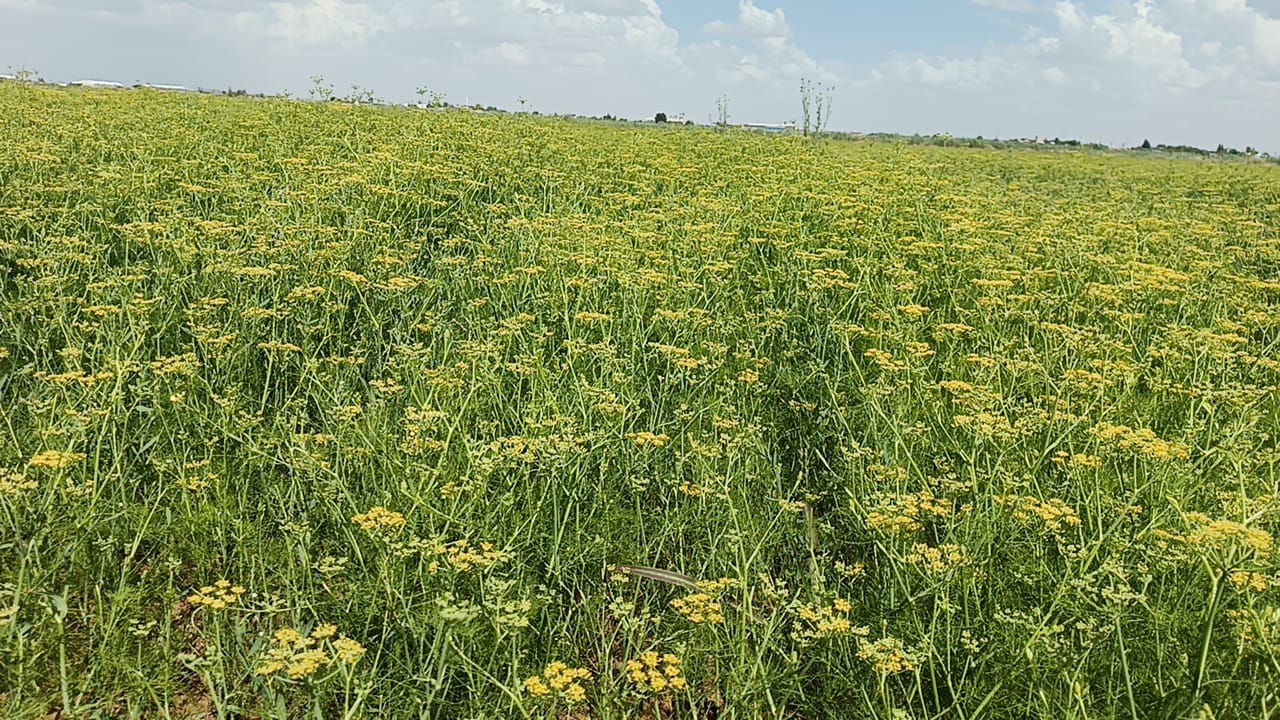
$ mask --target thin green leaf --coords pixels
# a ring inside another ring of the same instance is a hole
[[[691,589],[697,589],[697,583],[695,579],[677,572],[650,567],[621,565],[616,565],[610,567],[612,571],[627,575],[631,575]]]

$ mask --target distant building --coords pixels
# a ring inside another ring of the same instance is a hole
[[[798,126],[793,122],[779,124],[761,123],[744,123],[739,126],[744,129],[753,130],[769,133],[782,133],[795,132]]]
[[[8,81],[17,80],[16,76],[8,74],[0,74],[0,81]]]
[[[123,84],[111,81],[95,80],[78,80],[70,82],[70,85],[94,88],[125,88]]]
[[[141,87],[170,92],[195,92],[193,89],[178,85],[146,83],[142,83]]]

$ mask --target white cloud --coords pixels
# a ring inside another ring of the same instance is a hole
[[[775,94],[786,88],[791,92],[802,77],[831,85],[838,81],[838,75],[814,59],[794,43],[792,31],[782,8],[770,10],[758,6],[751,0],[739,0],[738,17],[732,22],[720,20],[707,23],[703,28],[704,32],[727,35],[744,43],[741,47],[733,41],[722,43],[718,41],[689,47],[685,51],[692,64],[735,89],[744,85],[769,86]]]
[[[1005,12],[1014,12],[1023,13],[1035,11],[1036,5],[1030,0],[970,0],[973,4],[978,6]]]
[[[784,11],[780,8],[770,11],[755,6],[752,0],[740,0],[739,7],[739,22],[742,28],[746,33],[756,37],[767,38],[791,38],[791,30],[785,18]]]
[[[532,64],[533,60],[528,48],[518,43],[503,42],[485,50],[495,60],[517,66],[527,66]]]
[[[1133,17],[1121,18],[1110,15],[1100,15],[1093,18],[1088,32],[1105,34],[1107,41],[1107,52],[1109,57],[1157,72],[1164,83],[1174,86],[1193,87],[1203,84],[1207,78],[1192,66],[1183,53],[1182,36],[1163,27],[1152,20],[1153,0],[1138,0],[1134,7],[1135,13]]]
[[[982,87],[1036,75],[1053,85],[1061,85],[1076,76],[1112,89],[1167,91],[1203,87],[1215,77],[1216,68],[1197,67],[1185,52],[1183,31],[1170,28],[1155,0],[1137,0],[1113,13],[1090,14],[1081,4],[1067,0],[1060,0],[1046,16],[1053,21],[1045,26],[1029,26],[1022,41],[988,50],[980,56],[898,58],[884,64],[880,72],[898,79],[913,77],[922,84]],[[1210,55],[1213,51],[1197,44],[1199,55]],[[1212,2],[1234,2],[1239,0],[1208,0]]]
[[[1280,117],[1280,22],[1244,0],[1134,0],[1106,5],[1062,0],[1016,17],[1024,23],[1021,39],[973,53],[899,55],[876,65],[864,74],[855,104],[865,109],[863,124],[920,132],[944,130],[959,134],[978,134],[1039,135],[1096,139],[1119,144],[1138,144],[1146,136],[1154,142],[1186,143],[1212,147],[1221,142],[1239,147],[1249,144],[1280,149],[1273,118]],[[972,0],[986,4],[1004,4],[999,0]]]
[[[719,20],[707,23],[703,28],[705,32],[720,34],[734,33],[760,39],[789,39],[792,33],[782,8],[767,10],[756,6],[752,0],[739,0],[739,13],[736,23]]]
[[[989,86],[1000,71],[1000,60],[991,57],[971,58],[932,58],[916,57],[912,59],[902,59],[885,63],[880,69],[882,75],[896,82],[904,82],[929,86],[943,86],[951,89],[962,88],[977,88]]]
[[[568,0],[564,5],[567,10],[593,13],[608,16],[627,17],[645,14],[660,16],[660,12],[654,0]]]
[[[1254,17],[1252,38],[1255,50],[1260,58],[1272,67],[1280,67],[1280,20],[1263,17],[1259,15]]]
[[[1077,31],[1086,27],[1088,23],[1087,17],[1075,4],[1069,0],[1061,0],[1055,4],[1055,14],[1059,24],[1064,30],[1071,31]]]
[[[254,32],[304,45],[332,45],[345,46],[363,43],[372,36],[390,29],[391,24],[388,17],[362,2],[347,2],[343,0],[306,0],[302,2],[271,2],[265,10],[238,12],[235,17],[236,27],[243,32]]]
[[[1256,63],[1272,68],[1280,68],[1280,18],[1272,17],[1247,0],[1176,0],[1172,5],[1183,13],[1189,24],[1194,23],[1218,33],[1221,45],[1235,46]],[[1280,13],[1280,3],[1276,3],[1276,11]]]

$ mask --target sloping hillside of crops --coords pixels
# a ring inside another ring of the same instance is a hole
[[[1251,718],[1275,716],[1280,703],[1280,451],[1280,167],[1095,154],[925,148],[657,127],[619,127],[524,117],[123,91],[39,88],[0,82],[0,716],[15,718],[727,718]]]

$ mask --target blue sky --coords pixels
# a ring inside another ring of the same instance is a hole
[[[118,0],[109,4],[84,0],[0,0],[0,66],[35,68],[49,80],[100,79],[307,94],[313,75],[321,75],[343,93],[355,84],[391,101],[413,100],[418,86],[445,93],[448,100],[516,107],[520,97],[540,111],[647,118],[658,112],[704,122],[713,118],[717,97],[729,97],[731,121],[783,122],[799,116],[798,82],[805,77],[833,87],[832,129],[994,137],[1055,136],[1128,146],[1150,141],[1215,147],[1219,143],[1280,153],[1280,0],[895,0],[891,2],[846,2],[810,0]]]

